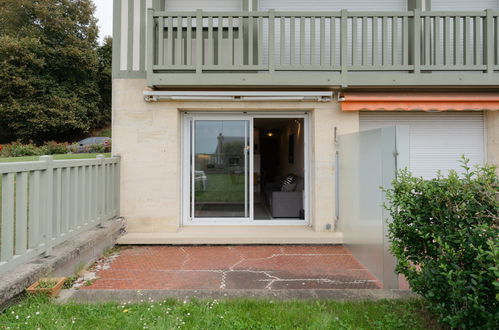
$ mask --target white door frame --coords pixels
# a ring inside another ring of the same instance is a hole
[[[210,113],[193,111],[191,112],[183,112],[182,116],[181,135],[182,156],[181,163],[181,226],[225,225],[289,225],[306,226],[311,224],[310,217],[310,158],[309,147],[310,140],[309,117],[308,112],[288,112],[284,113],[280,112],[275,113],[269,112],[248,112]],[[191,163],[193,155],[191,151],[192,147],[190,143],[193,139],[194,134],[193,125],[194,120],[249,120],[249,175],[246,176],[249,183],[249,216],[245,218],[192,218],[191,215],[190,203],[193,197],[190,187],[192,186],[191,177]],[[254,176],[254,140],[253,131],[254,127],[253,123],[255,118],[300,118],[304,120],[304,180],[305,180],[303,201],[304,207],[305,219],[254,220]]]

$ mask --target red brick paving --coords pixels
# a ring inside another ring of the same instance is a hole
[[[345,247],[326,245],[317,246],[302,246],[136,246],[124,248],[107,269],[97,270],[97,280],[91,285],[83,288],[88,290],[97,289],[132,289],[136,290],[159,289],[298,289],[370,289],[381,288],[381,283],[359,263]]]

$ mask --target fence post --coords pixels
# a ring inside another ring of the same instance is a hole
[[[41,219],[42,219],[40,228],[42,231],[44,236],[45,250],[45,255],[52,255],[53,217],[53,156],[41,156],[39,161],[44,161],[46,164],[46,169],[43,173],[42,183],[42,187],[41,191],[43,197],[43,189],[45,192],[45,196],[42,203],[44,210]]]
[[[97,184],[98,184],[97,191],[97,204],[96,202],[97,212],[98,216],[97,221],[101,227],[105,220],[103,214],[105,202],[104,202],[106,197],[105,194],[105,180],[104,163],[105,155],[100,154],[95,157],[99,160],[99,163],[97,173],[97,179],[98,177]]]

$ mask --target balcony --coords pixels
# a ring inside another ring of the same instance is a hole
[[[344,10],[337,12],[280,12],[276,11],[256,12],[165,12],[150,9],[148,13],[147,40],[147,73],[148,85],[152,87],[263,87],[341,87],[426,86],[499,86],[499,11],[461,12],[423,12],[418,10],[405,12],[351,12]]]

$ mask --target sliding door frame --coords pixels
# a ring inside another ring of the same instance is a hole
[[[210,113],[191,111],[182,113],[181,138],[181,222],[181,226],[191,226],[220,225],[230,226],[253,225],[307,226],[311,225],[310,216],[310,181],[311,177],[310,172],[310,131],[309,116],[308,112],[288,112],[284,113],[280,112],[276,113],[268,112],[226,112],[220,113],[214,112]],[[192,169],[194,149],[192,143],[194,136],[194,124],[195,120],[245,120],[249,121],[249,164],[249,173],[245,176],[249,187],[249,216],[242,218],[195,218],[192,213],[191,204],[193,200],[192,189],[192,177],[191,173]],[[290,118],[303,119],[304,141],[304,179],[305,181],[303,199],[305,219],[288,219],[254,220],[254,118]]]

